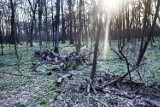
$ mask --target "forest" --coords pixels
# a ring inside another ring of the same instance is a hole
[[[0,0],[0,107],[160,107],[160,0]]]

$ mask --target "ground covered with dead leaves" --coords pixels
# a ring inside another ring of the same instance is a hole
[[[160,54],[155,52],[152,47],[148,50],[151,50],[146,55],[148,63],[144,67],[140,68],[141,72],[141,75],[148,78],[143,82],[133,78],[133,82],[126,78],[123,82],[119,82],[115,84],[105,85],[125,72],[126,67],[125,63],[118,58],[114,52],[108,53],[108,56],[106,60],[103,60],[100,56],[97,65],[97,73],[95,77],[94,81],[90,81],[90,75],[92,67],[91,61],[90,61],[92,57],[88,58],[81,55],[80,54],[77,58],[76,55],[69,60],[62,60],[63,58],[52,59],[51,57],[43,56],[44,58],[40,59],[34,56],[36,51],[37,53],[37,49],[33,48],[35,49],[30,49],[27,53],[23,53],[27,50],[18,50],[23,52],[22,59],[20,62],[19,68],[16,66],[11,66],[17,61],[13,59],[9,67],[9,63],[4,59],[8,58],[11,59],[15,56],[12,56],[13,53],[8,53],[0,59],[4,63],[0,63],[1,68],[0,79],[0,107],[144,107],[142,106],[151,107],[160,107],[160,86],[157,81],[158,81],[158,77],[159,71],[152,72],[148,73],[146,69],[153,62],[158,62],[157,58]],[[68,52],[69,49],[64,50],[61,48],[64,55],[68,56],[73,52]],[[16,70],[20,69],[21,73],[25,75],[24,77]],[[154,68],[159,66],[154,63]],[[155,81],[150,81],[154,78]],[[152,70],[152,67],[148,69]],[[19,74],[17,75],[11,75],[13,74]],[[156,48],[157,52],[159,50]],[[152,57],[152,59],[149,58]],[[157,69],[157,68],[152,71]]]

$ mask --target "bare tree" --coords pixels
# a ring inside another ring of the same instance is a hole
[[[73,14],[72,7],[73,3],[72,5],[72,0],[68,0],[69,12],[69,34],[70,40],[70,44],[73,44],[74,43],[73,34],[72,27],[73,29],[72,21],[73,17],[72,19]]]
[[[38,20],[39,18],[38,27],[39,37],[39,41],[40,51],[42,48],[42,18],[43,10],[42,6],[43,6],[42,4],[42,0],[38,0]]]
[[[102,28],[102,20],[103,19],[99,18],[100,19],[96,18],[96,22],[98,22],[97,25],[97,30],[95,42],[94,51],[93,64],[92,70],[90,78],[92,79],[90,80],[93,80],[96,73],[96,70],[97,66],[96,68],[97,64],[97,59],[98,55],[97,57],[98,53],[98,49],[100,37],[101,32]],[[101,17],[101,14],[100,13],[96,13],[99,14]]]
[[[55,42],[55,46],[54,50],[57,54],[59,51],[58,49],[59,45],[59,28],[60,14],[60,0],[57,0],[56,5],[56,31]]]
[[[33,45],[33,39],[34,33],[33,30],[34,32],[34,27],[36,24],[36,12],[38,1],[39,0],[33,1],[33,5],[32,2],[29,0],[28,0],[31,10],[32,15],[31,24],[30,33],[29,37],[29,41],[31,48]]]
[[[18,60],[19,57],[18,56],[17,46],[17,42],[16,39],[17,41],[16,32],[15,18],[15,8],[13,0],[10,0],[11,10],[11,34],[13,37],[14,44],[15,54]]]
[[[3,48],[3,42],[4,42],[1,29],[1,24],[2,26],[1,21],[1,14],[2,14],[0,9],[0,38],[1,50],[1,55],[4,55]]]
[[[66,36],[65,27],[65,22],[64,9],[64,0],[61,0],[61,7],[62,21],[62,38],[61,36],[62,40],[62,43],[65,43]]]

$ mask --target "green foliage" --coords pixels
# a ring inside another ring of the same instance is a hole
[[[23,103],[19,102],[15,104],[15,107],[26,107]]]
[[[51,99],[54,101],[59,95],[59,92],[56,92],[57,88],[54,84],[54,82],[58,77],[59,73],[55,73],[53,72],[51,76],[47,76],[47,72],[48,72],[45,67],[49,68],[53,68],[54,67],[50,65],[46,65],[39,68],[40,72],[30,72],[29,69],[32,65],[32,61],[33,62],[37,61],[33,58],[33,51],[39,49],[36,44],[33,45],[36,47],[29,47],[29,51],[27,52],[25,46],[21,46],[18,48],[19,54],[23,58],[20,62],[20,67],[19,67],[23,74],[30,76],[30,78],[28,78],[17,76],[8,75],[2,74],[5,73],[13,73],[17,74],[17,66],[8,66],[8,67],[0,65],[0,77],[2,81],[0,84],[0,91],[4,92],[18,90],[26,86],[34,85],[30,88],[36,88],[33,86],[37,85],[39,89],[34,92],[34,97],[33,95],[32,101],[39,106],[48,106],[52,101],[50,101]],[[160,81],[160,66],[159,68],[160,60],[160,54],[159,49],[160,43],[157,38],[155,44],[154,42],[155,47],[150,46],[145,54],[146,60],[142,63],[146,64],[138,69],[145,82],[154,82]],[[100,61],[97,62],[97,73],[104,73],[104,71],[108,71],[108,73],[113,74],[123,74],[127,71],[125,61],[120,60],[116,54],[112,51],[109,48],[108,50],[105,57],[101,54],[100,53],[98,59],[105,59],[106,57],[106,60]],[[68,64],[71,71],[68,71],[72,73],[78,74],[78,78],[74,80],[76,84],[84,84],[84,75],[90,76],[91,67],[86,66],[82,65],[78,66],[73,63]],[[9,48],[5,46],[5,54],[4,56],[0,56],[0,63],[11,64],[11,65],[15,63],[17,61],[13,49],[9,50]],[[66,43],[65,45],[60,44],[60,53],[68,53],[72,52],[74,47],[69,45],[71,47],[67,47]],[[82,98],[81,94],[71,92],[70,95],[73,99],[78,99]],[[129,56],[133,53],[129,53],[127,54],[125,53],[130,59],[129,60],[132,64],[137,58],[137,56],[131,57]],[[136,71],[132,74],[134,80],[139,80],[139,77]],[[17,103],[17,105],[15,106],[23,107],[23,103]],[[113,42],[113,47],[116,49],[114,44]],[[139,51],[139,50],[136,46],[137,52]]]
[[[72,70],[76,69],[77,65],[72,63],[71,62],[68,66],[69,70]]]
[[[58,98],[56,97],[60,94],[58,92],[54,92],[53,95],[54,100],[56,98]]]
[[[57,87],[52,83],[49,83],[48,86],[49,91],[57,90],[56,89]]]
[[[39,99],[39,104],[42,105],[46,105],[48,103],[47,100],[48,99],[42,98]]]
[[[60,94],[56,91],[57,88],[55,84],[52,83],[54,82],[50,82],[47,87],[48,87],[48,93],[50,94],[50,98],[54,99],[58,97],[57,96]]]
[[[10,90],[18,88],[27,84],[30,84],[34,81],[31,79],[23,79],[23,77],[17,77],[13,80],[15,81],[9,80],[4,83],[2,83],[4,84],[0,86],[0,90]]]
[[[44,94],[45,93],[41,90],[40,90],[36,93],[40,96],[43,96]]]
[[[73,99],[76,99],[81,98],[81,95],[77,93],[72,93],[71,95]]]
[[[76,67],[76,70],[81,71],[82,71],[86,68],[85,67],[83,64],[82,66],[80,65]]]

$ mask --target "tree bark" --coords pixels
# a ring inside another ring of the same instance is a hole
[[[65,36],[66,36],[65,31],[65,23],[64,10],[64,6],[63,2],[64,4],[63,0],[61,2],[61,7],[62,19],[62,35],[61,40],[62,38],[62,43],[66,43],[65,40],[66,39]]]
[[[57,53],[59,53],[58,49],[59,45],[59,28],[60,14],[60,0],[57,0],[56,5],[56,30],[55,43],[55,47],[54,51]]]
[[[38,17],[39,21],[38,26],[39,37],[39,41],[40,51],[42,48],[42,16],[43,12],[42,7],[42,1],[40,0],[38,0]]]
[[[100,37],[100,35],[102,27],[102,23],[100,19],[99,18],[99,22],[97,28],[97,32],[95,44],[94,52],[93,65],[91,75],[90,77],[92,81],[93,80],[96,73],[97,60],[98,48]]]
[[[70,44],[74,44],[73,36],[72,25],[72,14],[73,16],[72,11],[72,0],[68,0],[69,8],[69,30],[70,40]]]
[[[153,37],[154,31],[156,25],[156,21],[158,17],[159,10],[160,4],[160,0],[158,0],[156,8],[156,12],[155,15],[151,29],[149,33],[149,36],[148,36],[146,41],[138,57],[137,61],[136,66],[139,66],[142,60],[148,46],[150,41],[151,41],[152,37]]]
[[[17,44],[16,46],[17,43],[16,38],[16,34],[15,21],[15,10],[13,0],[10,0],[11,10],[11,36],[13,36],[14,47],[16,58],[17,56],[17,60],[19,58],[17,50]]]

